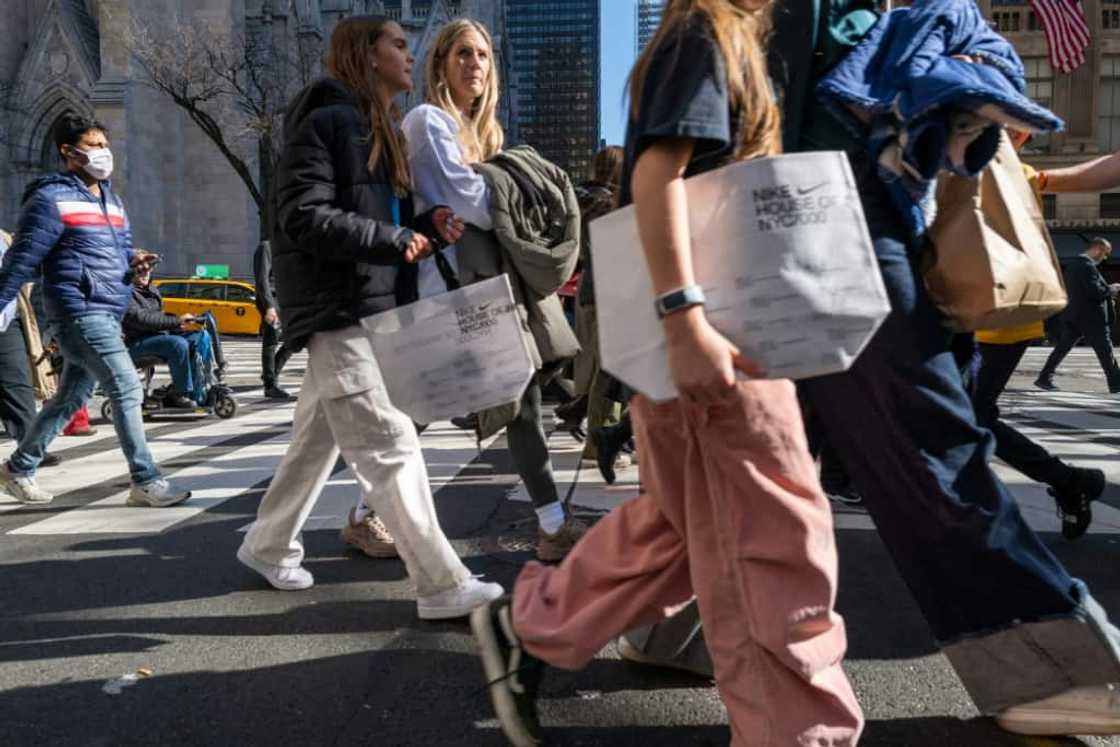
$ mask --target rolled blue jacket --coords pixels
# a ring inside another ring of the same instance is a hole
[[[817,95],[858,136],[866,139],[871,156],[880,164],[879,173],[917,235],[923,233],[931,217],[934,180],[942,168],[964,175],[977,175],[995,154],[1003,124],[1034,132],[1058,131],[1064,126],[1061,119],[1026,96],[1023,64],[1011,44],[991,29],[973,0],[937,0],[885,13],[860,44],[817,85]],[[896,145],[901,151],[900,163],[890,163],[883,152]],[[953,58],[962,54],[979,60],[981,64]],[[954,148],[954,138],[964,131],[961,147]]]
[[[130,263],[134,251],[129,223],[122,203],[106,180],[100,183],[102,199],[95,197],[76,173],[64,172],[35,179],[25,190],[21,214],[14,241],[0,263],[0,309],[14,298],[23,284],[42,277],[44,304],[47,318],[53,320],[71,319],[95,312],[109,313],[119,319],[123,317],[131,296]]]

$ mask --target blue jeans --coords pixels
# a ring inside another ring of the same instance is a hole
[[[79,318],[50,322],[50,332],[58,342],[65,360],[58,394],[46,403],[9,459],[9,467],[14,474],[33,476],[49,445],[74,415],[89,400],[98,382],[111,400],[113,421],[120,446],[128,462],[133,484],[144,484],[162,476],[147,447],[142,420],[142,388],[122,336],[121,324],[113,315],[96,313]]]
[[[988,466],[995,445],[991,433],[979,426],[950,348],[950,337],[927,294],[910,241],[882,186],[864,177],[860,188],[879,267],[891,300],[892,312],[849,372],[802,381],[802,394],[864,500],[887,548],[940,643],[981,711],[987,713],[1055,694],[1076,685],[1093,685],[1120,680],[1120,636],[1082,583],[1072,578],[1027,525],[1007,489]]]
[[[129,344],[128,349],[134,358],[143,355],[155,355],[165,361],[169,367],[172,380],[172,388],[179,394],[199,401],[198,389],[203,385],[204,376],[201,370],[201,363],[196,353],[200,345],[200,338],[206,333],[202,332],[193,332],[188,334],[155,334]]]

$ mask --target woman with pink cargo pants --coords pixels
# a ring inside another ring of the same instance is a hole
[[[739,160],[778,152],[779,115],[767,82],[761,39],[768,24],[767,0],[682,0],[668,4],[660,28],[631,73],[631,108],[620,203],[633,203],[668,347],[670,371],[681,397],[658,405],[639,395],[631,402],[645,494],[612,511],[584,536],[558,568],[531,563],[520,574],[512,595],[475,610],[471,619],[496,712],[507,737],[516,745],[537,745],[542,737],[536,713],[536,694],[545,664],[567,669],[581,669],[611,638],[635,626],[658,621],[671,608],[696,596],[719,691],[728,711],[733,743],[739,747],[855,746],[864,720],[841,664],[847,641],[842,619],[834,612],[837,563],[830,510],[808,450],[794,387],[788,380],[736,381],[736,372],[758,376],[759,370],[705,320],[702,291],[694,282],[690,237],[684,178]]]

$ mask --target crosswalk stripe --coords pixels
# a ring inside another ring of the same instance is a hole
[[[167,509],[154,509],[126,507],[127,487],[103,499],[12,530],[11,534],[140,533],[160,532],[234,496],[271,474],[272,464],[266,461],[261,468],[250,468],[243,480],[239,470],[222,470],[222,465],[234,459],[241,460],[246,452],[258,458],[275,451],[277,458],[285,451],[289,435],[285,433],[267,442],[267,446],[244,447],[171,473],[173,480],[193,489],[195,479],[200,480],[203,486],[200,496],[180,506]],[[168,434],[149,440],[149,447],[157,464],[166,464],[182,456],[184,441],[189,441],[193,450],[214,445],[230,437],[229,426],[225,421],[214,421],[208,425],[182,434]],[[239,421],[243,432],[258,431],[285,424],[291,420],[294,404],[284,403],[271,408],[249,412]],[[73,462],[68,472],[80,469],[84,480],[105,481],[119,476],[127,486],[128,478],[119,474],[123,458],[108,460],[97,456]],[[238,474],[238,486],[222,485],[220,494],[212,484],[223,471]],[[60,466],[58,475],[51,478],[60,481],[67,476]],[[44,479],[43,488],[50,490],[49,485]],[[81,463],[96,460],[97,465]]]
[[[146,426],[155,460],[195,494],[187,504],[165,510],[126,507],[128,479],[111,425],[103,425],[97,437],[54,445],[69,456],[60,467],[39,472],[41,486],[66,497],[94,493],[90,502],[22,525],[7,533],[24,535],[157,533],[168,530],[238,496],[243,496],[270,479],[290,442],[290,426],[295,403],[264,400],[260,380],[260,341],[252,338],[226,339],[224,349],[229,364],[227,380],[235,389],[242,409],[233,421],[206,420],[177,423],[156,421]],[[1108,466],[1116,446],[1087,438],[1081,430],[1066,431],[1062,428],[1087,429],[1100,439],[1120,433],[1120,413],[1114,412],[1118,399],[1105,394],[1067,390],[1052,392],[1021,388],[1009,390],[1001,402],[1006,417],[1059,455],[1077,453],[1076,463],[1104,468],[1111,482],[1120,483],[1120,468]],[[482,453],[508,450],[504,435],[489,439],[479,448],[472,435],[442,422],[431,427],[420,437],[433,493],[453,485],[487,485],[508,491],[509,500],[528,503],[528,494],[516,474],[494,473]],[[578,509],[605,511],[638,494],[638,467],[620,469],[615,486],[605,486],[594,465],[580,465],[582,445],[565,432],[555,432],[549,439],[557,487],[562,498],[574,485],[573,504]],[[331,477],[305,528],[309,531],[341,528],[357,497],[357,485],[348,469]],[[998,462],[995,470],[1008,482],[1031,524],[1041,531],[1058,531],[1052,500],[1041,488]],[[1071,375],[1091,379],[1100,374],[1091,350],[1072,353],[1066,367]],[[1120,510],[1101,504],[1091,532],[1120,534]],[[839,510],[836,515],[837,529],[875,529],[866,513]],[[306,353],[299,353],[286,366],[282,383],[294,395],[306,363]],[[1036,370],[1049,350],[1030,350],[1023,370]],[[26,508],[0,494],[0,514]],[[156,386],[167,380],[166,368],[159,371]]]

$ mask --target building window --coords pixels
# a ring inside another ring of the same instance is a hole
[[[1028,96],[1040,105],[1048,109],[1052,109],[1053,93],[1053,73],[1047,58],[1043,57],[1031,57],[1022,59],[1026,75],[1026,92]],[[1045,153],[1049,151],[1050,139],[1049,133],[1037,133],[1025,148],[1025,153]]]
[[[1020,31],[1021,20],[1020,13],[1016,11],[1011,11],[1007,12],[993,12],[993,19],[996,29],[1002,33],[1016,32]]]
[[[1100,196],[1100,219],[1120,219],[1120,193],[1102,193]]]
[[[1120,149],[1120,55],[1102,55],[1098,89],[1098,146],[1102,152],[1109,153]]]

